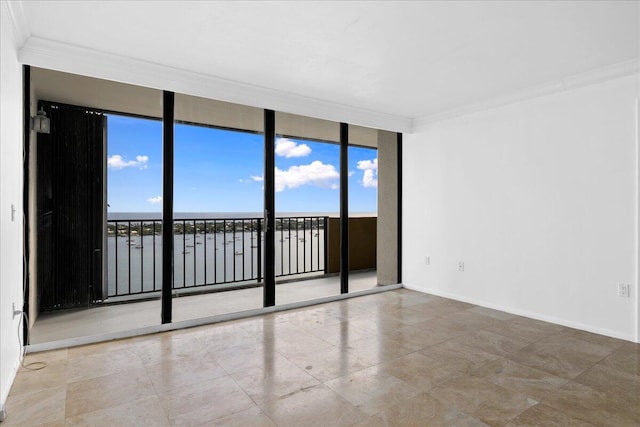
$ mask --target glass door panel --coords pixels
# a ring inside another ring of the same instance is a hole
[[[262,110],[223,102],[177,94],[175,107],[174,186],[174,231],[173,322],[254,309],[262,307],[262,284],[263,217],[263,173],[264,143]]]
[[[339,161],[339,123],[282,113],[276,113],[275,126],[276,131],[275,150],[275,204],[276,208],[275,237],[276,305],[310,300],[340,294],[339,278],[334,273],[339,272],[339,188],[340,184]]]

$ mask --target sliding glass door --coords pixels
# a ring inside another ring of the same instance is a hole
[[[275,202],[276,206],[275,243],[276,304],[279,305],[341,294],[336,274],[339,272],[339,213],[340,181],[339,162],[340,158],[339,135],[339,123],[282,113],[275,113]]]
[[[177,94],[175,101],[173,192],[174,227],[173,232],[173,276],[172,281],[173,311],[172,322],[262,308],[262,296],[263,204],[263,171],[264,143],[262,110],[212,100]]]

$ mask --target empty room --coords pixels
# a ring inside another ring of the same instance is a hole
[[[3,426],[70,425],[111,426],[640,426],[640,1],[46,1],[0,0],[0,421]]]

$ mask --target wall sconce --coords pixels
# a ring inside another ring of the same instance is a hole
[[[45,111],[39,110],[37,113],[36,117],[31,117],[31,129],[36,131],[37,133],[41,133],[50,134],[50,119],[46,115]]]

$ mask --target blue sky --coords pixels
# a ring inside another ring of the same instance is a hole
[[[174,177],[174,212],[261,212],[263,208],[263,135],[177,124],[175,128]],[[162,123],[158,121],[110,115],[108,119],[108,173],[107,180],[109,212],[160,212],[162,207]],[[276,144],[276,212],[339,212],[339,145],[278,137]],[[377,212],[377,153],[375,149],[349,147],[349,203],[351,212]]]

